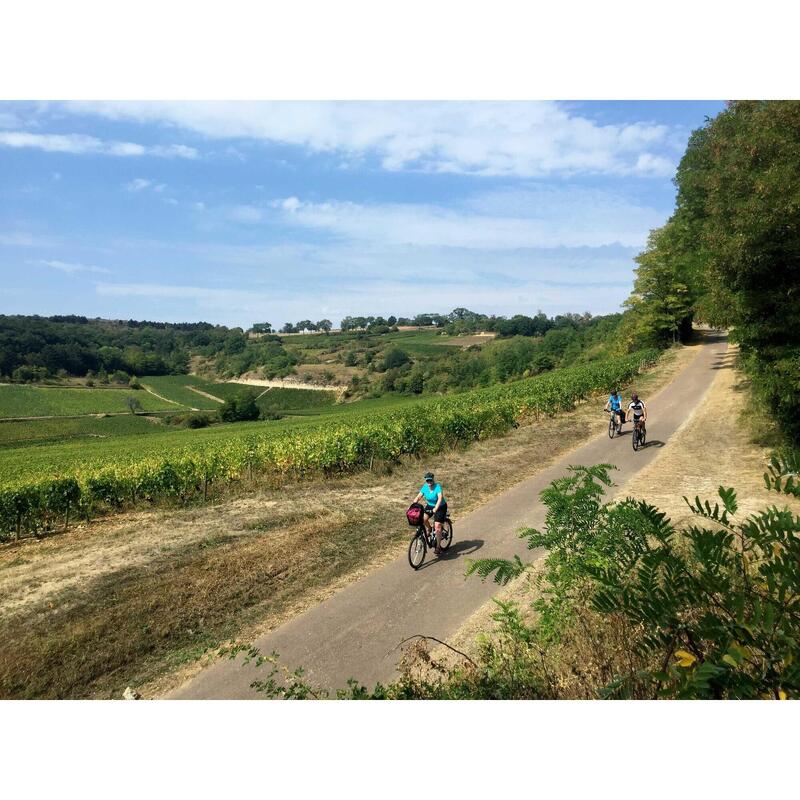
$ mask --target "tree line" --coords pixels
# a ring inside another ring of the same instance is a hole
[[[743,366],[763,407],[777,420],[790,442],[800,444],[800,101],[731,101],[723,112],[692,133],[674,180],[677,190],[674,213],[663,227],[652,232],[646,250],[639,255],[635,288],[627,304],[631,312],[627,335],[641,344],[664,344],[685,336],[693,319],[729,329],[731,340],[738,343]]]

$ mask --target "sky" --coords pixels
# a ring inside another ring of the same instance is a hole
[[[462,307],[489,314],[614,313],[631,291],[635,256],[646,244],[648,233],[668,220],[674,204],[673,176],[690,133],[724,108],[720,101],[510,102],[0,102],[0,314],[81,314],[92,317],[209,322],[249,328],[253,323],[329,319],[336,324],[346,315],[410,316]]]

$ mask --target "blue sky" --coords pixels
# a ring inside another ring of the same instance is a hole
[[[326,103],[180,103],[174,102],[0,103],[0,313],[63,314],[176,321],[199,320],[247,327],[257,321],[284,322],[303,318],[339,320],[347,314],[411,315],[424,311],[446,312],[458,306],[496,314],[616,311],[630,291],[634,261],[652,228],[662,225],[672,211],[675,191],[671,181],[690,132],[723,108],[722,102],[618,102]]]

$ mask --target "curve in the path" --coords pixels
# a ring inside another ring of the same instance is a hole
[[[345,686],[351,676],[368,686],[393,678],[400,655],[396,645],[409,636],[422,634],[445,639],[498,590],[494,583],[464,578],[465,555],[532,558],[517,533],[524,526],[543,527],[545,513],[538,494],[572,464],[588,465],[606,462],[616,464],[614,492],[621,492],[642,467],[649,463],[701,401],[728,346],[723,336],[708,335],[696,358],[656,395],[648,399],[648,445],[635,453],[630,444],[630,424],[623,435],[610,441],[605,433],[564,456],[558,462],[514,486],[464,518],[455,517],[454,542],[447,554],[438,560],[430,556],[421,569],[412,572],[404,555],[339,592],[253,643],[265,654],[276,651],[286,667],[304,666],[309,682],[334,690]],[[246,699],[258,697],[249,686],[262,672],[240,662],[220,659],[167,696],[191,699],[209,698]]]

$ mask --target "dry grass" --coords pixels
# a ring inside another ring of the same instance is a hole
[[[26,541],[0,549],[0,635],[6,645],[0,653],[0,697],[118,697],[126,685],[143,685],[146,697],[166,690],[196,670],[200,656],[232,637],[253,639],[369,571],[401,554],[409,535],[402,513],[427,465],[410,459],[382,474],[362,473],[334,480],[297,482],[276,488],[253,487],[248,495],[201,507],[144,511],[102,520],[43,541]],[[549,421],[547,426],[524,426],[509,435],[436,457],[435,471],[443,477],[454,514],[464,514],[519,481],[547,466],[559,455],[605,429],[607,421],[593,402]],[[636,383],[652,392],[693,357],[692,347],[675,351],[656,372]],[[485,486],[487,470],[498,477],[495,486]],[[354,520],[352,508],[370,509]]]

